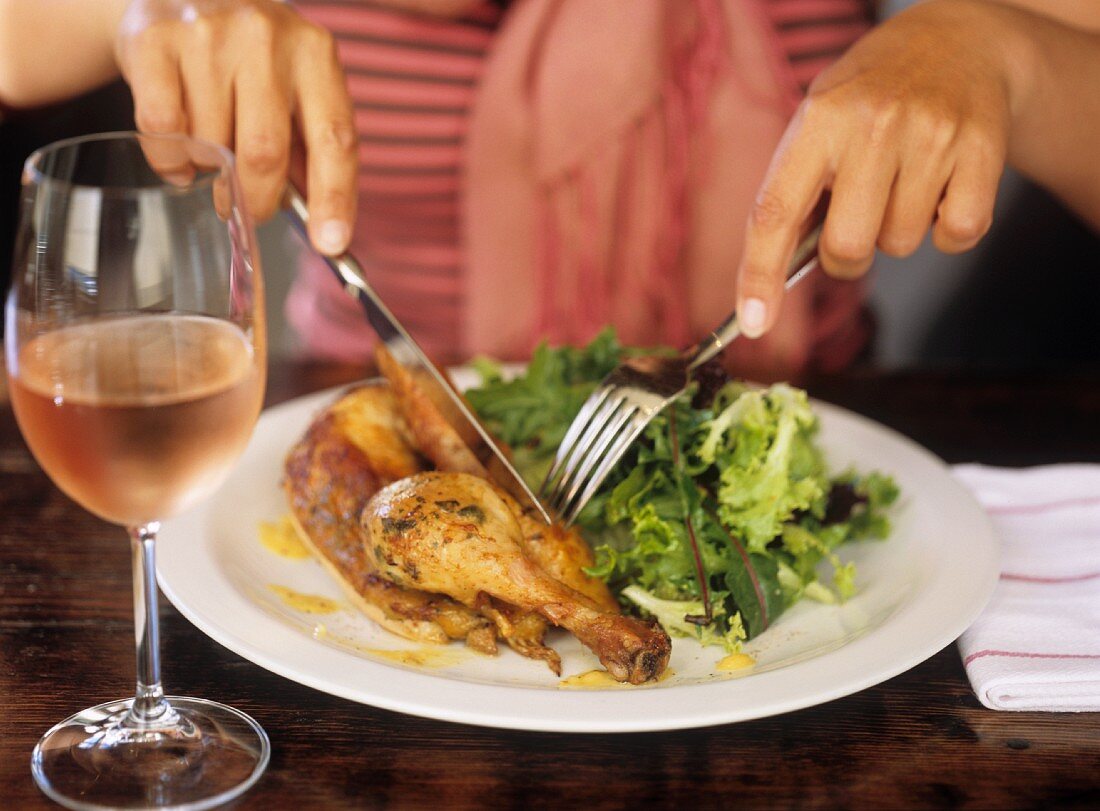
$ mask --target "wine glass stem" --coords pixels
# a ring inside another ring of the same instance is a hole
[[[135,630],[137,663],[136,695],[130,710],[130,722],[141,726],[169,724],[175,720],[170,706],[164,696],[160,675],[158,597],[155,558],[155,545],[159,522],[151,522],[141,526],[127,528],[131,539],[134,588]]]

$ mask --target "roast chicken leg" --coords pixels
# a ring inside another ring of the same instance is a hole
[[[656,678],[667,665],[671,647],[668,636],[656,625],[599,609],[594,601],[553,578],[526,552],[522,529],[512,501],[487,480],[465,473],[431,471],[416,474],[386,486],[371,498],[361,516],[365,549],[382,575],[400,586],[444,594],[469,607],[479,607],[489,597],[538,613],[554,624],[568,629],[593,651],[615,679],[637,684]]]

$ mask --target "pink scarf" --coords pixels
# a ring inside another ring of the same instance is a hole
[[[734,303],[734,279],[750,204],[798,97],[758,2],[739,0],[525,0],[517,5],[499,33],[481,84],[468,136],[465,186],[466,346],[494,355],[521,358],[543,337],[555,343],[588,341],[604,324],[615,324],[624,343],[681,345],[704,334],[728,314]],[[811,343],[811,284],[784,306],[785,327],[752,354],[765,367],[781,354],[797,368],[805,365]]]

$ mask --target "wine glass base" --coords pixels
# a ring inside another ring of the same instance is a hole
[[[266,733],[252,718],[228,706],[203,699],[167,697],[179,720],[175,723],[137,727],[125,722],[133,699],[104,703],[76,714],[54,726],[35,746],[32,756],[32,772],[37,785],[51,799],[68,808],[89,811],[95,809],[159,808],[192,811],[211,808],[233,799],[251,787],[265,770],[270,756],[270,744]]]

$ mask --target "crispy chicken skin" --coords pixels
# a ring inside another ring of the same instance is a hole
[[[495,633],[488,619],[444,596],[398,587],[379,574],[365,554],[357,519],[370,497],[386,484],[422,470],[422,463],[405,439],[410,435],[388,387],[379,384],[368,384],[349,391],[314,421],[303,438],[292,448],[286,460],[283,484],[299,535],[321,563],[334,576],[357,607],[392,633],[421,642],[444,643],[452,639],[465,639],[470,646],[487,654],[496,651]]]
[[[522,530],[512,504],[489,481],[469,474],[433,471],[415,474],[385,487],[371,499],[362,515],[367,553],[383,575],[399,585],[443,593],[468,606],[477,606],[487,595],[526,610],[536,611],[553,623],[569,630],[594,652],[615,679],[638,684],[654,679],[666,668],[670,652],[670,639],[658,626],[595,608],[591,600],[550,576],[527,552]]]

